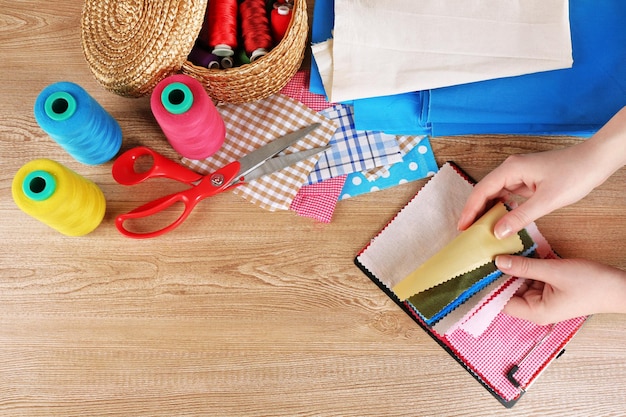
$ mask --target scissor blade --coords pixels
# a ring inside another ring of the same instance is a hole
[[[320,123],[315,123],[274,140],[266,145],[265,145],[243,157],[238,161],[240,165],[240,177],[245,177],[254,170],[269,159],[273,157],[298,141],[315,129],[320,126]]]
[[[271,158],[261,165],[244,176],[243,177],[243,181],[248,182],[268,174],[279,171],[287,167],[325,151],[331,147],[329,145],[324,147],[314,148],[278,157]]]

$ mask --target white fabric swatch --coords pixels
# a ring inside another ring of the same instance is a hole
[[[572,60],[568,0],[527,0],[521,1],[479,0],[392,0],[388,1],[356,0],[335,0],[335,22],[332,42],[314,45],[313,51],[329,100],[335,102],[423,90],[491,79],[572,67]]]

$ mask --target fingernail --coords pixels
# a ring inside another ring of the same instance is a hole
[[[504,270],[510,269],[512,265],[512,261],[510,257],[509,256],[505,256],[499,255],[500,256],[496,256],[495,261],[496,265],[499,269]]]
[[[503,239],[511,235],[512,230],[511,230],[510,226],[506,223],[499,225],[494,231],[494,235],[499,239]]]

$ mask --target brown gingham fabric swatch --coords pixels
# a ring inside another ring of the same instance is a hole
[[[208,174],[266,144],[279,137],[319,121],[322,125],[294,145],[284,150],[285,154],[328,145],[336,129],[335,123],[297,101],[281,94],[276,94],[266,99],[237,105],[229,104],[218,106],[218,110],[226,126],[226,139],[221,149],[209,158],[201,160],[182,159],[182,163],[192,169],[203,174]],[[279,171],[234,188],[232,192],[268,211],[289,210],[292,201],[319,159],[319,154]]]

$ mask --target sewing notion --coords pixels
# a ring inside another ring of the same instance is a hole
[[[62,81],[49,85],[43,89],[37,98],[34,107],[34,114],[37,122],[43,130],[77,161],[90,165],[96,165],[104,163],[112,159],[120,149],[122,141],[122,133],[120,125],[103,107],[80,86],[71,82]]]
[[[226,132],[224,123],[216,107],[199,81],[185,74],[177,74],[168,77],[158,83],[153,92],[150,101],[152,113],[166,136],[169,143],[182,156],[193,159],[202,159],[213,155],[222,145],[225,139]]]
[[[80,236],[88,234],[98,227],[104,217],[106,205],[105,197],[100,189],[95,183],[71,170],[58,162],[48,159],[36,159],[27,163],[18,170],[12,182],[12,196],[17,206],[27,214],[67,236]]]
[[[446,163],[373,239],[355,258],[355,264],[441,346],[506,407],[512,407],[546,367],[556,359],[585,322],[585,316],[559,322],[550,328],[507,315],[502,309],[522,283],[523,279],[503,276],[492,261],[482,266],[474,267],[498,253],[516,252],[519,256],[556,257],[550,246],[534,224],[528,226],[514,238],[512,246],[494,251],[494,242],[489,242],[493,224],[506,210],[500,203],[475,223],[480,230],[458,232],[457,227],[458,219],[466,201],[473,188],[472,181],[454,164]],[[467,271],[459,276],[459,271]]]

